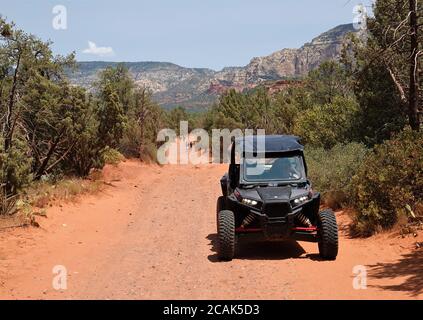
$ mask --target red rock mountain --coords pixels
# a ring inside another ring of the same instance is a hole
[[[339,59],[345,37],[352,32],[357,32],[351,23],[334,28],[320,35],[297,49],[283,49],[264,57],[255,57],[246,67],[228,67],[218,71],[201,68],[186,68],[171,63],[161,62],[131,62],[125,63],[129,69],[138,85],[148,87],[153,93],[156,100],[165,108],[171,108],[179,105],[194,110],[199,110],[210,106],[222,92],[232,88],[240,91],[253,88],[258,85],[284,80],[302,77],[325,61]],[[79,70],[69,76],[74,83],[89,87],[96,78],[99,71],[109,66],[118,64],[113,62],[79,62]]]

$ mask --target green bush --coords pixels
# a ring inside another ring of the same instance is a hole
[[[351,194],[353,191],[352,178],[358,169],[368,151],[364,145],[356,143],[351,143],[347,144],[339,144],[329,150],[321,148],[306,147],[305,151],[310,179],[312,182],[315,190],[321,192],[324,202],[335,209],[350,204]]]
[[[151,92],[145,88],[140,88],[135,91],[133,99],[134,103],[127,115],[128,120],[121,140],[120,140],[118,149],[125,157],[135,157],[148,160],[149,161],[155,159],[155,145],[158,132],[164,127],[166,127],[165,123],[167,119],[165,113],[157,103],[153,101]],[[177,110],[184,112],[182,108]],[[175,121],[175,125],[179,126],[179,123],[176,124],[176,119]],[[145,153],[150,154],[146,157]]]
[[[28,152],[28,148],[25,142],[21,139],[15,139],[11,148],[6,153],[4,146],[3,139],[0,137],[0,185],[6,187],[8,194],[15,194],[28,184],[32,180],[31,169],[31,159],[27,157]]]
[[[25,142],[21,140],[14,140],[13,146],[6,152],[2,137],[0,139],[0,215],[4,215],[12,213],[14,210],[17,198],[17,194],[23,187],[27,186],[32,179],[31,172],[31,159],[26,156],[28,153],[28,148]]]
[[[294,133],[303,138],[305,142],[317,147],[323,147],[327,149],[331,148],[338,143],[345,143],[351,141],[354,124],[354,119],[358,106],[354,98],[337,96],[331,101],[333,102],[321,105],[317,105],[299,115],[294,127]]]
[[[353,180],[355,191],[355,207],[357,211],[352,228],[360,235],[367,236],[380,230],[389,228],[395,225],[401,216],[411,215],[411,212],[418,212],[423,202],[423,133],[406,129],[394,138],[380,145],[376,146],[373,152],[367,156]]]
[[[123,161],[126,158],[117,150],[109,147],[105,147],[107,148],[103,151],[102,155],[104,163],[107,164],[116,165]]]
[[[133,119],[129,119],[121,140],[120,139],[118,150],[124,155],[129,158],[135,158],[139,157],[141,141],[141,128],[139,124]]]

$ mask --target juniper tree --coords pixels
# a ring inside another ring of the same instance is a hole
[[[370,33],[375,41],[375,49],[372,60],[381,59],[383,62],[392,80],[403,103],[407,107],[408,121],[412,129],[416,130],[420,130],[420,115],[422,111],[422,92],[420,87],[421,83],[420,77],[423,52],[422,48],[423,38],[423,6],[416,0],[378,0],[374,6],[374,18],[370,19],[368,24]]]

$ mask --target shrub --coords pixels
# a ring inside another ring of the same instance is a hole
[[[140,156],[140,147],[142,138],[141,137],[141,128],[139,124],[133,119],[129,119],[127,127],[126,127],[122,138],[119,143],[119,147],[118,150],[124,155],[129,158],[135,158]]]
[[[72,200],[76,197],[83,194],[94,194],[102,190],[103,190],[105,183],[102,171],[98,170],[93,170],[90,174],[88,178],[84,179],[75,177],[68,177],[54,182],[50,181],[35,181],[28,187],[23,190],[20,196],[20,204],[24,203],[33,209],[43,209],[53,204],[57,201],[61,202],[64,201]]]
[[[13,144],[9,150],[5,151],[3,140],[0,137],[0,185],[7,184],[8,193],[15,194],[28,184],[32,180],[31,169],[31,159],[27,155],[29,151],[26,142],[22,139],[14,139]]]
[[[294,133],[303,138],[305,142],[314,146],[329,149],[336,145],[338,143],[344,143],[351,141],[354,124],[354,118],[358,108],[357,103],[353,98],[346,98],[338,96],[334,98],[333,102],[321,105],[317,105],[299,115],[294,128]]]
[[[307,160],[309,175],[315,189],[322,193],[323,200],[326,204],[335,209],[345,205],[350,204],[350,195],[353,191],[352,178],[357,171],[363,159],[368,151],[364,145],[357,143],[350,143],[348,144],[339,144],[329,150],[319,148],[307,147],[305,151]]]
[[[92,115],[86,119],[85,127],[78,137],[78,140],[71,152],[66,158],[62,166],[67,175],[83,177],[88,176],[92,168],[99,169],[104,166],[104,159],[102,156],[102,151],[106,148],[98,133],[98,120]]]
[[[122,161],[124,160],[124,156],[118,151],[115,149],[108,147],[106,147],[106,148],[103,152],[102,156],[105,164],[117,165],[118,164]]]
[[[148,143],[142,146],[141,145],[140,153],[140,157],[141,161],[143,161],[147,163],[158,163],[157,156],[157,146],[153,143]]]
[[[3,140],[4,139],[0,138],[0,215],[10,214],[14,212],[17,199],[17,193],[23,188],[29,184],[32,179],[30,172],[31,170],[31,159],[26,156],[28,153],[28,149],[26,143],[20,139],[15,139],[12,147],[7,151],[5,151]]]
[[[423,133],[406,129],[395,137],[376,147],[372,153],[367,156],[353,181],[355,192],[355,206],[357,213],[354,220],[353,229],[360,235],[367,236],[381,230],[390,228],[396,224],[400,217],[419,212],[423,201]]]

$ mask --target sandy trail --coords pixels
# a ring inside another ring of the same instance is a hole
[[[109,174],[121,179],[97,196],[83,196],[79,201],[48,209],[48,219],[40,219],[41,228],[0,230],[0,298],[8,299],[259,299],[423,299],[423,250],[411,250],[417,239],[411,238],[402,239],[384,235],[365,240],[350,239],[342,230],[339,258],[334,262],[319,261],[317,245],[293,242],[273,243],[242,243],[237,259],[228,263],[218,262],[215,250],[215,203],[220,192],[218,180],[227,168],[221,165],[183,166],[148,166],[135,161],[128,161],[115,168],[107,168]],[[67,290],[57,291],[52,288],[52,268],[56,265],[65,265],[68,275]],[[367,273],[367,290],[353,290],[353,268],[358,265],[366,266]],[[337,213],[340,226],[343,231],[348,220],[343,213]]]

